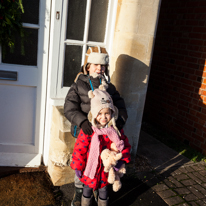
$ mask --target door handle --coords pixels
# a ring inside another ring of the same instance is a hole
[[[17,81],[18,72],[17,74],[17,72],[11,71],[0,70],[0,80],[6,80],[13,81]]]
[[[58,10],[56,13],[56,19],[59,20],[60,18],[60,12]]]

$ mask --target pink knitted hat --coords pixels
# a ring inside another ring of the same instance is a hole
[[[89,98],[91,98],[91,108],[89,113],[88,114],[88,120],[93,124],[91,125],[96,126],[95,118],[96,118],[101,109],[108,108],[110,108],[113,112],[112,118],[114,123],[116,118],[117,120],[118,116],[118,109],[113,105],[113,101],[110,95],[106,92],[106,88],[105,85],[100,85],[99,89],[95,89],[94,91],[90,90],[88,94]]]
[[[99,89],[95,89],[93,92],[93,98],[91,100],[91,110],[90,110],[92,114],[92,116],[96,118],[100,110],[106,108],[110,108],[114,113],[115,111],[112,98],[110,96],[107,92]]]

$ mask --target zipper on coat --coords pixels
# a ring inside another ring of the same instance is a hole
[[[75,124],[74,129],[74,137],[76,137],[76,133],[77,127]]]

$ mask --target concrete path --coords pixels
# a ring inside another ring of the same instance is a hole
[[[139,180],[144,181],[146,176],[146,183],[153,190],[170,206],[176,205],[181,206],[206,206],[206,163],[202,162],[198,163],[194,163],[185,157],[180,155],[176,152],[144,132],[142,130],[140,138],[138,149],[138,154],[142,155],[148,158],[154,170],[149,172],[141,172],[137,174]]]

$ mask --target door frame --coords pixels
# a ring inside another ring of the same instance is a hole
[[[62,19],[64,14],[62,14],[63,6],[67,4],[67,0],[53,0],[51,4],[51,19],[50,34],[50,38],[48,66],[48,76],[47,93],[46,114],[44,143],[43,156],[43,161],[46,166],[48,162],[49,152],[50,136],[52,113],[53,106],[63,106],[65,98],[65,92],[61,92],[60,90],[65,90],[65,88],[58,88],[60,84],[57,80],[62,78],[62,69],[59,68],[60,62],[60,58],[61,38],[65,39],[64,38],[65,34],[61,33],[61,30],[63,26]],[[106,46],[109,54],[111,55],[112,47],[116,18],[117,8],[118,4],[118,0],[110,0],[111,2],[108,9],[109,11],[108,18],[112,20],[107,22],[107,34],[106,32],[107,37],[106,41],[101,46]],[[66,87],[66,91],[68,91],[70,87]],[[60,12],[58,16],[56,12]]]

